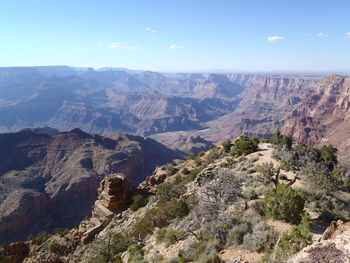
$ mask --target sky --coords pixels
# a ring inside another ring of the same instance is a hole
[[[116,67],[160,71],[322,71],[350,71],[350,0],[152,0],[0,0],[0,66],[19,66],[64,65],[83,67]]]

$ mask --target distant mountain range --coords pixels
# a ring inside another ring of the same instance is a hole
[[[47,67],[28,67],[0,68],[0,132],[11,132],[30,127],[51,127],[63,132],[78,127],[86,132],[106,135],[117,132],[153,137],[173,148],[177,145],[183,148],[183,142],[177,143],[176,138],[181,138],[179,134],[216,143],[241,134],[256,135],[269,138],[275,129],[283,129],[294,136],[298,141],[319,145],[330,142],[339,148],[342,155],[350,151],[347,140],[350,136],[345,128],[349,114],[347,103],[349,95],[348,86],[349,78],[338,75],[323,76],[322,74],[286,74],[190,73],[161,73],[146,71],[136,71],[117,68],[104,68],[97,70],[90,68],[74,68],[66,66],[51,66]],[[326,114],[327,118],[321,117],[321,113]],[[318,107],[316,112],[312,107]]]

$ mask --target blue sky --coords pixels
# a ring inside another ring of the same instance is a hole
[[[119,67],[163,71],[195,71],[218,70],[249,71],[280,71],[284,70],[307,71],[329,71],[350,70],[350,1],[346,0],[194,0],[160,0],[156,1],[142,0],[0,0],[0,31],[1,35],[0,66],[60,65],[102,67]]]

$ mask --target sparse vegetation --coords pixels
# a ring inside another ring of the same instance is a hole
[[[130,208],[132,211],[136,211],[140,208],[146,205],[147,204],[147,200],[143,195],[139,194],[138,194],[134,196],[133,195],[131,206],[130,204]]]

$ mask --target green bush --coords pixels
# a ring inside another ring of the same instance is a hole
[[[160,228],[162,229],[158,229],[156,232],[156,241],[159,243],[164,241],[166,232],[168,230],[165,228]]]
[[[164,241],[166,245],[167,246],[168,246],[172,245],[176,243],[183,238],[184,238],[185,234],[185,232],[176,230],[174,229],[168,228],[170,229],[167,229],[164,237]]]
[[[144,253],[142,249],[142,245],[140,244],[133,244],[135,245],[131,245],[128,249],[129,254],[129,258],[128,262],[131,263],[147,263],[147,262],[144,258]]]
[[[272,137],[271,138],[271,143],[276,145],[280,144],[282,139],[282,135],[279,129],[275,130],[275,131]]]
[[[258,199],[258,195],[254,189],[252,188],[248,188],[244,190],[243,194],[244,198],[248,199],[249,200],[253,200]]]
[[[147,204],[147,200],[143,195],[139,194],[138,194],[134,196],[133,195],[131,206],[130,204],[130,208],[132,211],[136,211],[140,208],[146,205]]]
[[[281,219],[295,224],[299,223],[304,209],[305,201],[299,192],[293,189],[289,186],[281,184],[279,184],[276,188],[269,191],[264,198],[264,210],[266,215],[275,219]]]
[[[168,171],[170,175],[174,175],[175,174],[179,171],[176,167],[172,166],[171,166]]]
[[[190,170],[189,172],[188,168],[184,167],[186,168],[182,169],[181,173],[184,175],[186,175],[190,174]]]
[[[39,245],[43,244],[45,241],[49,239],[51,235],[44,231],[41,231],[43,232],[39,232],[36,236],[29,235],[28,237],[28,241],[29,240],[34,243],[34,244]]]
[[[54,240],[52,240],[49,245],[49,250],[53,253],[60,256],[66,256],[73,251],[73,248],[69,246],[66,244],[62,244]]]
[[[69,231],[69,229],[65,228],[58,228],[54,230],[54,233],[59,235],[61,237],[65,236]]]
[[[231,154],[234,156],[239,157],[237,156],[247,155],[251,153],[255,152],[258,150],[259,138],[256,137],[250,138],[246,136],[243,135],[239,137],[231,148]]]
[[[239,245],[243,243],[243,237],[252,230],[251,225],[248,223],[242,223],[240,224],[235,226],[230,229],[228,233],[227,244],[225,244],[229,246],[232,245]]]
[[[199,166],[201,167],[197,167],[190,171],[190,172],[185,178],[184,183],[187,184],[195,180],[197,176],[203,169],[203,167]]]
[[[283,256],[289,256],[293,254],[294,254],[312,243],[312,236],[310,232],[311,230],[311,225],[309,216],[305,213],[302,218],[301,222],[298,226],[294,226],[291,232],[284,232],[280,241],[279,246],[280,254]]]
[[[161,202],[165,202],[173,200],[179,199],[181,196],[185,191],[185,187],[180,178],[177,177],[173,182],[165,183],[162,184],[158,186],[156,195],[157,195],[159,201]]]
[[[175,201],[169,201],[164,203],[160,203],[158,206],[151,209],[146,212],[143,217],[136,221],[132,229],[131,234],[133,238],[139,240],[143,240],[147,235],[151,234],[156,227],[161,228],[165,227],[170,224],[171,220],[177,218],[181,218],[189,214],[189,210],[188,206],[185,201],[181,200]]]
[[[204,151],[200,151],[198,154],[199,157],[201,157],[205,155],[205,152]]]
[[[187,204],[184,200],[180,200],[178,201],[172,201],[167,203],[163,208],[165,211],[166,215],[169,220],[177,218],[182,218],[189,214],[189,208]]]
[[[224,152],[228,153],[229,151],[230,153],[231,148],[233,145],[232,141],[228,140],[223,143],[222,144],[222,145]]]

